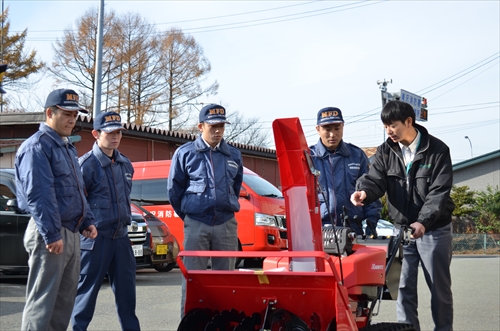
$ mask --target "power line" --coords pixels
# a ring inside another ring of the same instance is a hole
[[[231,23],[209,26],[195,28],[191,28],[183,29],[183,31],[193,31],[192,33],[200,33],[234,29],[264,25],[278,23],[282,22],[295,20],[317,16],[344,11],[377,4],[384,2],[389,0],[383,0],[376,2],[372,2],[368,0],[364,0],[351,4],[341,5],[337,6],[305,12],[260,19],[241,22]],[[194,31],[195,30],[200,30],[202,29],[208,29],[210,30]],[[219,27],[226,27],[228,28],[214,29]],[[353,6],[349,8],[341,8],[349,6]],[[252,24],[256,22],[263,22],[261,23]],[[314,13],[316,14],[306,15],[310,13]],[[298,17],[294,16],[305,15]],[[235,25],[242,25],[240,26],[233,26]],[[292,17],[294,18],[288,18],[285,17]],[[282,18],[286,18],[286,19],[280,19]]]
[[[194,19],[178,21],[169,22],[163,23],[158,23],[154,25],[165,25],[172,24],[185,23],[199,21],[216,19],[246,15],[257,13],[260,13],[270,11],[293,7],[305,5],[309,5],[309,4],[321,1],[322,0],[315,0],[317,1],[312,1],[304,3],[295,4],[286,6],[270,8],[271,9],[266,9],[247,12],[238,13],[211,17]]]
[[[378,4],[389,0],[372,1],[367,0],[366,0],[320,9],[297,13],[252,20],[232,23],[220,24],[216,25],[182,29],[183,32],[188,32],[192,34],[227,30],[243,28],[278,23],[295,20],[334,13]],[[37,39],[27,38],[28,41],[55,41],[51,38],[49,39],[41,37]],[[168,33],[168,31],[161,31],[156,34],[161,34]],[[279,7],[275,9],[286,8],[287,7]],[[234,14],[237,15],[242,15],[246,13]],[[198,19],[202,21],[206,19]],[[151,24],[155,26],[159,24]],[[54,30],[58,32],[62,30]],[[55,31],[53,30],[45,30],[48,31]],[[38,31],[30,31],[33,32],[40,32]],[[348,8],[342,8],[344,7],[350,7]]]
[[[446,85],[457,79],[466,75],[480,68],[489,63],[498,59],[500,52],[497,52],[491,55],[475,64],[447,78],[431,85],[417,92],[423,94],[428,93]],[[369,117],[379,114],[380,110],[380,106],[372,109],[360,114],[360,116],[367,114],[367,115],[363,117],[358,120],[355,120],[346,124],[356,123]],[[428,89],[462,73],[468,69],[469,71],[462,75],[458,77],[432,89],[424,93],[421,92],[428,90]],[[485,70],[491,69],[490,67]],[[470,71],[471,68],[475,68]],[[470,80],[469,78],[466,82]],[[462,82],[459,86],[463,84]],[[472,77],[471,79],[477,76]],[[482,63],[486,61],[486,63]],[[477,65],[482,64],[479,66]]]
[[[438,88],[450,83],[455,80],[471,72],[476,70],[485,65],[499,58],[500,51],[492,55],[465,69],[451,76],[431,85],[419,91],[417,91],[417,93],[426,94]],[[480,66],[446,83],[432,89],[429,89],[456,76],[480,64],[485,61],[489,61]],[[493,56],[493,59],[489,59],[492,58]]]
[[[432,98],[434,100],[435,100],[444,95],[448,93],[462,85],[466,83],[480,75],[498,64],[499,63],[496,63],[475,75],[461,83],[462,84],[459,84],[447,91],[439,95]]]
[[[150,26],[167,25],[172,24],[185,23],[208,20],[239,16],[265,12],[277,10],[292,7],[307,5],[318,2],[323,0],[314,0],[316,1],[311,1],[303,3],[296,4],[259,10],[246,12],[231,14],[226,15],[216,16],[186,20],[179,21],[175,21],[163,23],[147,24]],[[66,30],[33,30],[35,31],[30,31],[30,33],[60,32]],[[116,0],[116,2],[120,2],[125,0]],[[109,2],[113,2],[113,0],[106,0]],[[69,30],[72,31],[74,30]]]
[[[441,107],[437,107],[439,108],[432,107],[433,110],[444,109],[454,108],[467,107],[471,106],[486,105],[493,104],[498,103],[496,104],[500,103],[500,101],[492,101],[494,102],[489,102],[473,104],[461,105],[453,106]]]

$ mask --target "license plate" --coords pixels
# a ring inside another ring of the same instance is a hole
[[[133,244],[132,249],[133,247],[134,257],[139,257],[143,256],[143,246],[141,245],[134,245]]]
[[[156,254],[159,255],[166,255],[168,252],[168,246],[166,245],[157,245],[156,248]]]

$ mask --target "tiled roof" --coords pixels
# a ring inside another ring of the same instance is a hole
[[[143,132],[160,136],[170,137],[187,141],[194,141],[198,136],[189,133],[185,133],[177,131],[171,131],[142,125],[140,126],[133,124],[124,123],[124,126],[128,131]],[[276,154],[276,151],[273,149],[243,144],[233,142],[229,142],[229,144],[241,150],[245,150],[255,152],[271,154]],[[79,117],[79,121],[89,123],[93,123],[92,117],[80,114]]]
[[[377,147],[362,147],[361,149],[364,151],[368,158],[370,158],[376,153]]]

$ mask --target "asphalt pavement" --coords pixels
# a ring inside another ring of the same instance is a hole
[[[452,266],[452,287],[454,298],[454,330],[473,331],[500,331],[500,256],[462,256],[458,255],[453,257]],[[181,273],[178,268],[166,273],[159,273],[152,269],[145,269],[137,271],[137,307],[136,312],[141,323],[142,330],[176,330],[180,320]],[[0,330],[19,330],[25,300],[26,276],[5,276],[0,273]],[[100,291],[93,320],[89,326],[89,330],[121,330],[114,304],[114,296],[111,288],[106,281]],[[430,311],[429,293],[421,271],[419,271],[419,312],[422,331],[432,330],[432,321]],[[379,315],[374,318],[374,322],[396,322],[395,301],[383,301],[379,310]]]

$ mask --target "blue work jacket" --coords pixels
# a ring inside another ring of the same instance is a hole
[[[182,220],[186,215],[195,220],[211,225],[219,225],[234,217],[234,213],[239,211],[240,207],[238,199],[243,177],[243,168],[241,154],[239,150],[229,145],[222,139],[218,148],[213,149],[204,142],[200,135],[195,141],[184,144],[175,151],[172,159],[168,181],[169,202]]]
[[[355,190],[356,180],[364,174],[368,172],[368,160],[364,152],[358,147],[342,140],[335,151],[329,151],[319,139],[318,143],[310,147],[312,158],[316,169],[320,171],[319,182],[322,189],[326,197],[326,202],[321,191],[319,195],[321,214],[323,224],[331,224],[330,214],[335,217],[337,225],[342,225],[341,215],[343,211],[343,206],[347,207],[347,213],[352,220],[356,214],[360,220],[369,219],[373,225],[377,223],[380,217],[381,204],[378,199],[362,207],[357,207],[352,204],[350,200],[350,196]]]
[[[99,234],[109,238],[120,238],[127,235],[127,225],[131,225],[131,217],[130,196],[132,185],[132,179],[134,171],[133,167],[129,159],[117,150],[114,150],[113,159],[104,154],[96,142],[93,146],[92,150],[83,155],[79,160],[86,189],[88,194],[87,199],[95,217],[95,223]]]
[[[76,148],[69,141],[65,141],[60,135],[45,123],[41,123],[38,131],[24,142],[20,147],[16,155],[15,167],[16,171],[16,189],[18,205],[20,209],[30,213],[36,223],[38,230],[47,245],[61,239],[60,231],[63,226],[73,232],[82,231],[94,223],[94,218],[88,206],[85,196],[83,179],[78,163]]]

